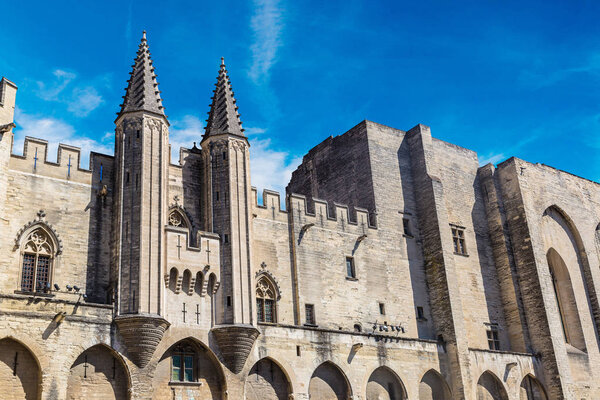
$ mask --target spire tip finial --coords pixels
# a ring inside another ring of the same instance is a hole
[[[221,65],[225,65],[224,58],[225,57],[221,57]]]
[[[146,40],[146,30],[143,30],[143,33],[142,40]]]

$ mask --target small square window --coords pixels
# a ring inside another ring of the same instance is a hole
[[[231,307],[232,302],[231,301],[231,296],[227,296],[226,299],[226,301],[227,307]]]
[[[500,344],[499,340],[498,331],[496,327],[492,327],[487,330],[487,334],[488,344],[490,350],[500,350]]]
[[[385,315],[385,304],[380,302],[379,305],[379,311],[381,315]]]
[[[350,278],[356,278],[356,274],[354,261],[353,257],[346,257],[346,267],[347,277]]]
[[[225,243],[229,243],[229,238],[228,234],[224,234],[223,242]]]
[[[412,235],[410,227],[410,222],[408,218],[403,218],[403,230],[404,234],[408,236],[412,236]]]
[[[419,306],[417,306],[417,320],[425,320],[424,314],[424,310],[423,307]]]
[[[215,193],[215,201],[219,201],[219,193],[217,190]]]
[[[316,325],[316,321],[314,309],[314,305],[312,304],[305,304],[305,314],[306,324],[311,325]]]
[[[464,228],[461,228],[453,226],[451,229],[454,249],[455,254],[463,255],[467,255],[466,243],[465,242]]]
[[[298,357],[302,356],[301,355],[301,348],[300,346],[296,346],[296,352]]]
[[[222,156],[223,160],[227,160],[227,154],[226,152],[222,152]]]

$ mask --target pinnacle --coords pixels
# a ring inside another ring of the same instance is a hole
[[[213,91],[212,101],[208,115],[207,123],[204,137],[226,133],[240,136],[244,136],[239,113],[237,111],[238,109],[223,57],[221,57],[221,63],[215,89]]]
[[[158,88],[158,83],[156,80],[155,68],[151,59],[145,31],[143,31],[142,38],[138,48],[126,90],[123,103],[120,110],[119,115],[127,112],[136,111],[150,111],[164,116],[164,109]]]

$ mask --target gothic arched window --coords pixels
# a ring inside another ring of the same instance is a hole
[[[256,288],[257,316],[258,322],[276,323],[276,291],[271,281],[265,276],[263,276],[258,280]]]
[[[175,209],[170,212],[168,220],[168,224],[172,226],[184,228],[189,228],[187,222],[186,218],[183,215],[179,210]]]
[[[53,247],[53,243],[47,232],[41,228],[37,228],[30,233],[25,240],[22,250],[21,290],[27,292],[39,292],[48,290],[50,286],[50,280],[52,269],[52,263],[54,251]]]

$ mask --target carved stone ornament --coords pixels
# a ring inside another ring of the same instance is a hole
[[[222,325],[214,327],[211,331],[217,343],[222,356],[224,365],[231,371],[236,374],[241,372],[257,338],[260,333],[256,328],[250,325],[245,325],[239,324],[237,325]]]
[[[40,226],[43,229],[56,241],[55,246],[56,255],[61,254],[63,249],[63,244],[61,239],[56,231],[52,225],[48,223],[45,218],[47,216],[43,210],[39,210],[37,214],[37,218],[29,222],[22,227],[18,232],[15,238],[14,246],[14,250],[19,249],[23,238],[24,234],[33,230],[31,228]]]
[[[127,353],[129,357],[138,367],[143,368],[148,364],[156,348],[162,339],[165,331],[171,324],[159,315],[137,314],[135,315],[121,315],[116,317],[115,320],[118,330],[127,348]]]

